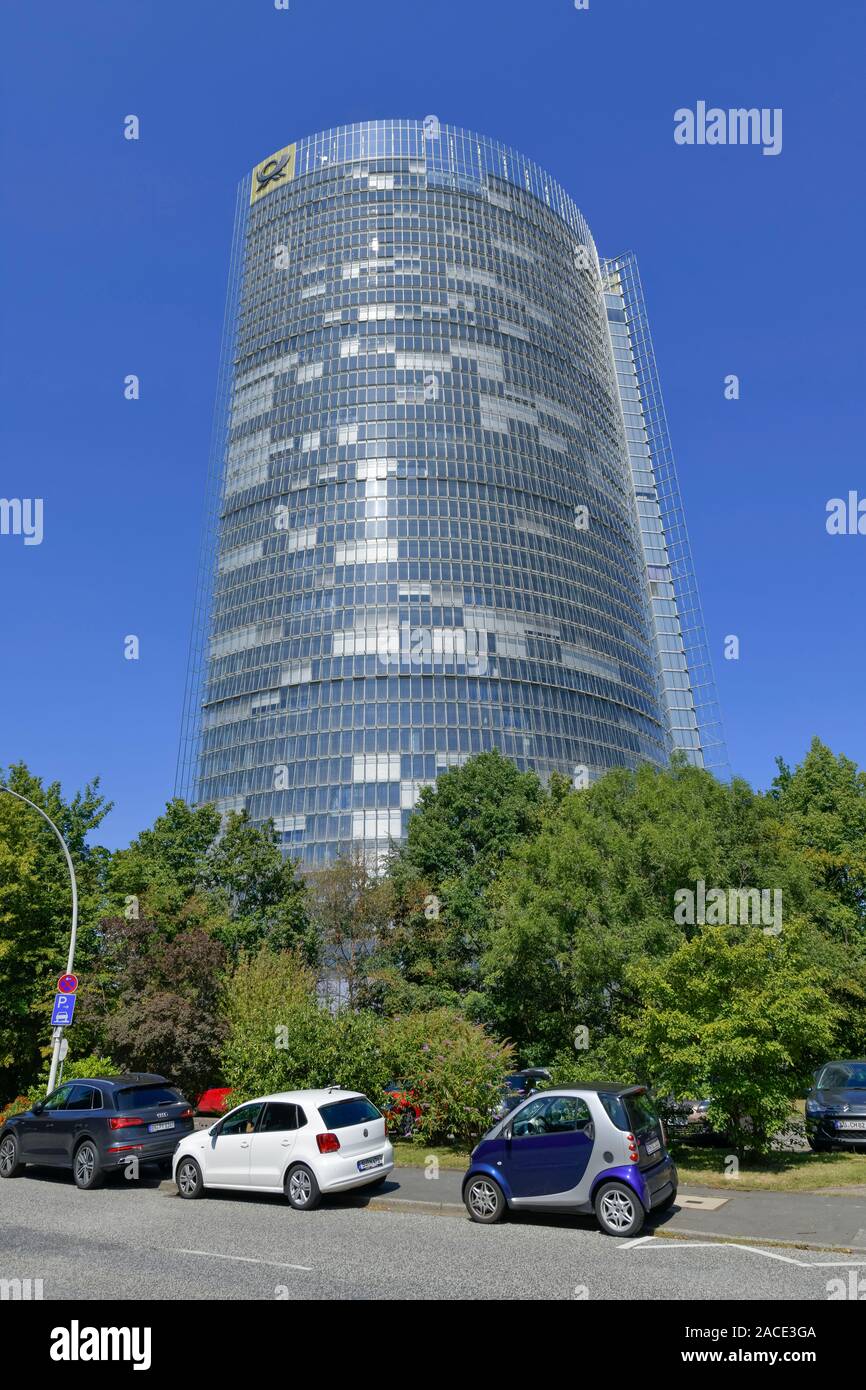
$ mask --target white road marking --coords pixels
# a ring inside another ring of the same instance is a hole
[[[690,1240],[663,1242],[658,1237],[644,1236],[617,1246],[621,1250],[652,1247],[658,1250],[709,1248],[737,1249],[808,1269],[845,1266],[858,1266],[866,1264],[866,1259],[861,1259],[826,1261],[806,1261],[757,1246],[728,1241],[711,1241],[703,1242]]]
[[[267,1266],[304,1272],[313,1272],[313,1268],[309,1267],[248,1257],[243,1257],[213,1252],[182,1248],[175,1248],[175,1253],[180,1253],[199,1256]]]

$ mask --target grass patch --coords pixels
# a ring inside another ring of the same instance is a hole
[[[426,1160],[432,1156],[436,1157],[442,1169],[465,1171],[469,1167],[470,1153],[446,1146],[430,1146],[408,1139],[392,1139],[396,1167],[424,1167]]]
[[[700,1185],[729,1190],[759,1190],[789,1192],[862,1185],[866,1186],[866,1154],[846,1152],[821,1154],[811,1153],[781,1153],[741,1161],[737,1178],[726,1176],[725,1148],[702,1148],[691,1145],[671,1144],[671,1152],[676,1162],[681,1185]]]

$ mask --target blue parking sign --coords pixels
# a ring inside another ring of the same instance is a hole
[[[51,1026],[68,1026],[72,1022],[75,1006],[76,996],[56,993],[51,1021]]]

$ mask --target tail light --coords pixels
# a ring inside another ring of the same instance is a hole
[[[181,1119],[188,1119],[193,1118],[193,1111],[190,1107],[182,1111],[179,1117]]]
[[[118,1130],[123,1128],[141,1126],[145,1124],[144,1120],[139,1117],[111,1117],[108,1122],[110,1130]]]
[[[326,1132],[317,1135],[316,1140],[319,1152],[323,1154],[336,1152],[340,1150],[340,1143],[336,1134],[330,1132]]]
[[[637,1141],[634,1135],[629,1133],[626,1136],[629,1146],[629,1157],[631,1162],[635,1163],[639,1162],[639,1156],[637,1144]]]

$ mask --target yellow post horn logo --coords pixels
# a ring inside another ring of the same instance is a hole
[[[252,172],[250,200],[251,205],[273,189],[294,179],[296,152],[296,145],[292,144],[278,151],[257,165]]]

